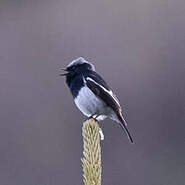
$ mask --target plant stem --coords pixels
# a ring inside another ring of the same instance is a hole
[[[82,128],[83,144],[84,148],[83,149],[83,155],[82,162],[84,182],[85,185],[101,185],[101,175],[102,171],[101,160],[101,156],[100,137],[100,128],[97,122],[93,119],[90,119],[85,122],[84,123]]]

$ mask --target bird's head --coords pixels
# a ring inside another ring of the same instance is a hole
[[[66,68],[64,68],[60,69],[66,72],[59,75],[63,76],[73,75],[79,73],[80,73],[86,70],[93,70],[94,72],[95,68],[94,65],[87,61],[82,57],[80,57],[74,60],[70,63],[68,64]]]

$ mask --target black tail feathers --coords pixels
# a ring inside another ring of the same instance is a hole
[[[126,133],[131,143],[134,143],[133,139],[127,127],[127,124],[123,117],[119,116],[121,117],[118,117],[120,121],[119,123],[121,127]]]

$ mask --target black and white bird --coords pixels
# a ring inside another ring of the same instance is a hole
[[[71,92],[74,99],[75,104],[84,115],[90,118],[93,118],[99,121],[103,120],[107,117],[119,123],[121,127],[126,133],[131,142],[133,143],[133,140],[127,126],[125,119],[123,118],[122,111],[120,104],[117,98],[111,89],[99,74],[95,72],[95,68],[94,65],[84,59],[84,58],[80,57],[77,59],[72,61],[65,69],[61,69],[67,72],[59,75],[66,77],[66,82]]]

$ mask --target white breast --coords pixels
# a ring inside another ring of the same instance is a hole
[[[78,96],[74,99],[76,105],[84,115],[88,116],[88,117],[93,115],[96,114],[102,114],[104,113],[105,105],[100,99],[96,97],[92,91],[86,86],[84,86],[79,92]]]

